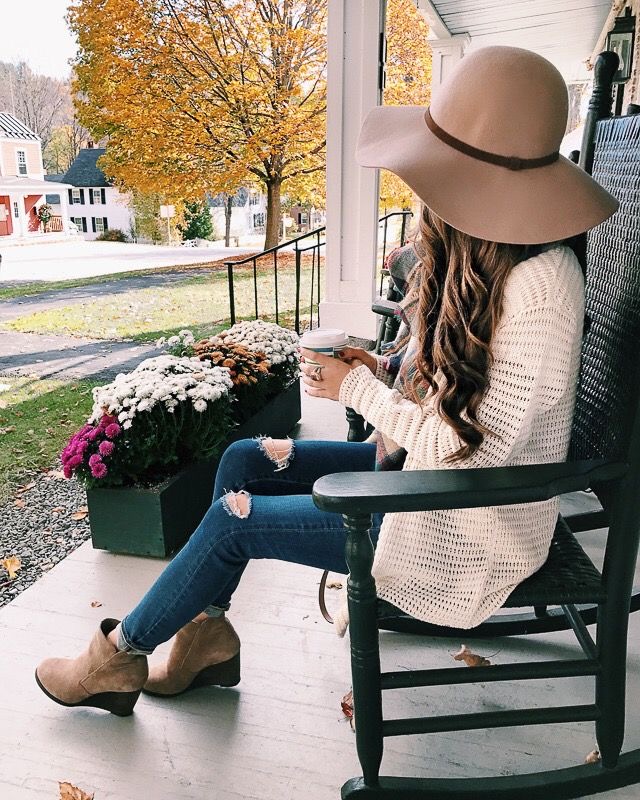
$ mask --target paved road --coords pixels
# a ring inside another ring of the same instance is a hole
[[[74,240],[67,242],[40,243],[21,245],[7,245],[0,242],[0,253],[2,260],[0,267],[0,285],[14,285],[21,281],[54,281],[72,278],[81,278],[149,268],[196,264],[219,260],[227,257],[256,251],[256,249],[215,247],[199,248],[170,247],[123,243]]]
[[[0,329],[0,375],[7,374],[35,375],[66,380],[88,377],[98,378],[106,383],[118,373],[132,370],[141,360],[161,354],[153,345],[55,335],[32,334]],[[45,292],[36,296],[0,301],[0,323],[35,312],[63,306],[97,297],[111,296],[115,298],[122,292],[183,281],[197,274],[206,274],[207,270],[169,272],[156,275],[140,276],[98,284],[59,291]]]

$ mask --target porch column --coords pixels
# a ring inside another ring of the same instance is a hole
[[[322,327],[339,327],[353,335],[374,338],[376,324],[370,307],[375,292],[374,281],[377,241],[378,195],[378,174],[376,170],[360,168],[355,162],[354,154],[361,123],[367,112],[381,101],[381,43],[387,0],[328,0],[327,170],[325,299],[320,306],[320,319]]]
[[[469,34],[464,33],[452,36],[443,39],[437,38],[429,38],[429,42],[432,50],[432,86],[439,86],[448,75],[454,65],[462,59],[471,40]]]
[[[29,234],[28,227],[28,222],[25,210],[25,195],[21,194],[11,194],[10,197],[11,210],[14,235],[18,237],[25,237]],[[18,218],[16,219],[14,215],[14,203],[17,203],[18,213]]]
[[[463,57],[471,41],[469,33],[452,34],[447,27],[431,0],[416,0],[417,7],[429,26],[429,40],[432,50],[432,86],[436,87],[440,85],[447,76],[452,67]]]
[[[69,222],[68,195],[67,189],[65,189],[60,191],[59,195],[60,199],[61,214],[62,230],[65,235],[69,235]]]

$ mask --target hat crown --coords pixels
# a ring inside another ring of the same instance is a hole
[[[484,48],[466,55],[434,94],[430,109],[434,121],[447,133],[478,149],[507,157],[540,158],[558,150],[566,129],[568,109],[568,95],[565,83],[560,73],[549,61],[530,51],[519,48],[496,46]]]

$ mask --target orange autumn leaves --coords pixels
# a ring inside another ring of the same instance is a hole
[[[100,163],[106,173],[125,189],[162,194],[167,202],[202,198],[204,193],[233,192],[243,183],[262,184],[269,197],[267,228],[270,224],[269,211],[278,208],[280,189],[301,194],[313,187],[316,175],[324,169],[326,90],[326,0],[92,0],[83,0],[69,9],[69,23],[80,44],[75,66],[78,117],[97,139],[109,136],[109,148]]]

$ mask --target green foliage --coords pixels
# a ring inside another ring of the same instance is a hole
[[[186,202],[184,213],[184,224],[177,225],[183,240],[198,239],[213,239],[214,228],[209,207],[206,201],[199,202],[195,202]]]
[[[98,241],[103,241],[118,242],[125,243],[129,241],[127,235],[120,229],[115,228],[104,231],[96,237]]]

